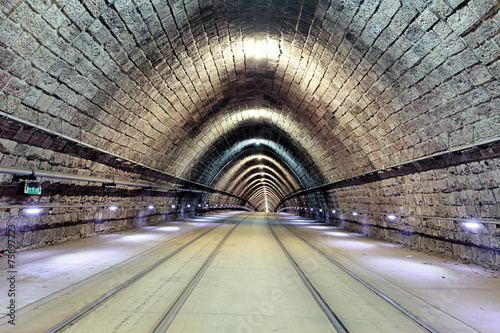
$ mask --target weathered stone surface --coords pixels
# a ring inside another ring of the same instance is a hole
[[[248,152],[264,154],[271,151],[276,163],[269,162],[273,173],[271,201],[276,204],[289,193],[408,161],[456,147],[499,137],[500,133],[498,106],[500,67],[500,17],[496,0],[392,0],[328,2],[275,2],[263,3],[222,1],[200,2],[73,0],[26,0],[5,7],[0,27],[0,110],[99,148],[179,177],[233,191],[257,204],[264,199],[262,187],[252,187],[242,178],[243,187],[233,187],[232,181],[250,166],[240,163]],[[313,205],[327,205],[332,202],[347,203],[377,198],[370,209],[399,206],[394,200],[400,200],[404,211],[444,217],[479,213],[478,200],[483,203],[480,213],[499,218],[492,202],[499,199],[490,171],[478,171],[474,179],[461,175],[448,176],[438,170],[434,180],[416,170],[414,180],[404,176],[394,184],[384,181],[361,189],[350,187],[332,196],[316,194],[302,200]],[[5,154],[1,163],[29,165],[44,165],[47,169],[82,172],[77,161],[60,167],[65,155],[76,156],[80,148],[70,143],[58,141],[45,134],[38,139],[32,132],[9,126],[1,136],[45,149],[30,152],[29,156]],[[490,262],[492,257],[480,255],[447,240],[431,241],[441,231],[450,232],[458,240],[465,232],[436,219],[421,231],[432,239],[423,241],[394,236],[406,244],[431,246],[436,252],[457,254]],[[101,154],[96,166],[86,160],[86,173],[110,171],[98,163],[115,159]],[[89,230],[69,226],[62,228],[74,235]],[[29,235],[41,243],[48,241],[47,234]],[[404,224],[406,228],[425,223],[419,219]],[[218,194],[211,194],[211,200],[233,200]],[[480,189],[481,181],[491,193]],[[113,228],[113,222],[98,227]]]

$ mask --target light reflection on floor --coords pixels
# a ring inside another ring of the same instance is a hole
[[[371,249],[376,247],[376,245],[360,241],[352,240],[331,240],[332,244],[343,249],[359,250],[362,249]]]
[[[294,219],[287,219],[286,223],[288,224],[295,225],[305,225],[320,224],[324,224],[324,223],[312,220]]]
[[[150,241],[161,240],[161,236],[154,234],[137,234],[135,235],[130,235],[124,236],[119,239],[115,240],[118,242],[122,241],[127,242],[143,242]]]
[[[430,265],[424,262],[420,259],[415,258],[411,257],[397,258],[381,257],[377,257],[372,259],[372,263],[378,266],[383,267],[387,269],[394,269],[403,273],[407,277],[413,276],[418,279],[418,276],[426,275],[433,276],[440,278],[445,275],[448,271],[447,269],[434,265]]]
[[[108,257],[111,258],[118,255],[120,251],[116,249],[111,250],[101,249],[89,249],[77,251],[65,254],[62,254],[50,257],[47,259],[50,263],[55,264],[62,264],[69,265],[73,264],[80,265],[96,265],[96,258],[104,258]]]
[[[175,232],[180,230],[180,227],[174,226],[164,226],[166,227],[161,227],[157,228],[158,231],[171,232]]]
[[[327,231],[329,232],[324,232],[323,235],[338,237],[353,237],[353,234],[344,232],[334,231]]]
[[[303,228],[316,229],[320,230],[325,229],[330,229],[333,227],[321,225],[309,225],[311,226],[306,226]]]

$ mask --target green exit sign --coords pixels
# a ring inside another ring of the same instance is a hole
[[[24,188],[24,192],[25,194],[29,194],[40,195],[41,193],[41,186],[29,184],[26,184]]]

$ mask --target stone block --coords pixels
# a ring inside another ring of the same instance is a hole
[[[38,87],[50,94],[51,94],[55,93],[60,84],[55,78],[47,74],[44,74],[37,83],[37,87]]]
[[[19,99],[23,99],[30,91],[31,87],[24,82],[19,80],[19,79],[14,77],[10,79],[8,83],[3,90],[5,94],[11,95]]]
[[[73,66],[75,66],[84,58],[82,53],[75,48],[71,46],[68,46],[62,55],[62,59],[64,59],[69,64]]]
[[[97,17],[101,15],[107,8],[107,4],[106,4],[105,0],[87,0],[89,1],[85,1],[84,5],[87,9],[92,15],[92,16]]]
[[[413,43],[418,43],[419,39],[425,34],[425,31],[415,22],[408,27],[409,28],[405,31],[404,35],[407,39]]]
[[[26,2],[22,2],[15,10],[14,13],[11,14],[9,18],[11,20],[15,23],[19,24],[20,23],[27,18],[33,15],[34,14],[32,10],[27,4]]]
[[[477,65],[467,70],[468,78],[469,76],[469,81],[475,86],[477,86],[485,83],[493,79],[492,75],[490,73],[486,67],[482,65]]]
[[[29,17],[22,21],[21,26],[24,30],[31,34],[35,38],[39,37],[42,33],[45,27],[45,22],[42,18],[41,15],[34,15]]]
[[[30,106],[28,107],[33,107],[36,103],[43,93],[42,91],[36,88],[32,88],[30,92],[23,101],[23,105]]]
[[[36,109],[41,111],[44,112],[48,111],[48,110],[54,101],[55,100],[54,97],[43,94],[37,102],[35,106],[34,106]]]
[[[11,49],[24,59],[28,60],[29,58],[39,46],[39,43],[30,35],[26,33],[23,33],[15,42],[12,46]]]
[[[500,78],[500,60],[498,60],[493,63],[487,66],[487,67],[489,71],[495,78],[495,79],[499,80]]]
[[[45,25],[43,31],[38,38],[39,42],[43,45],[48,48],[51,48],[54,43],[55,43],[57,39],[57,35],[56,31],[49,26]]]
[[[44,13],[43,13],[42,17],[52,28],[56,29],[60,27],[67,19],[65,15],[64,15],[56,4],[52,4],[52,6]]]
[[[395,15],[401,6],[401,2],[398,0],[385,0],[379,5],[381,6],[377,9],[380,11],[386,16],[390,18],[394,15]]]
[[[434,0],[430,7],[437,15],[444,19],[450,15],[453,11],[453,10],[448,4],[446,0]]]
[[[448,57],[458,53],[465,49],[467,47],[466,46],[458,36],[452,33],[449,37],[442,41],[442,42],[439,46],[440,51],[444,52]]]
[[[89,13],[85,11],[79,18],[76,24],[80,30],[84,31],[92,25],[95,20]]]
[[[26,1],[33,10],[38,13],[42,13],[46,11],[49,7],[51,5],[51,1],[49,0],[26,0]]]
[[[3,70],[0,70],[0,90],[4,88],[8,83],[12,76],[7,72]],[[2,101],[6,99],[5,98],[4,96],[1,100],[0,98],[0,106]]]
[[[465,32],[470,28],[478,21],[478,17],[471,11],[469,7],[465,6],[458,10],[449,17],[447,22],[457,35],[460,35]]]
[[[478,26],[476,30],[478,34],[481,38],[482,39],[487,41],[496,36],[497,36],[499,30],[499,26],[491,19],[483,21],[482,21],[480,25]]]
[[[73,21],[77,21],[80,17],[85,11],[85,9],[80,1],[76,0],[69,0],[63,8],[63,11],[66,15],[69,18]]]
[[[20,37],[23,32],[22,28],[9,21],[8,21],[3,24],[3,26],[0,31],[0,45],[4,45],[8,47],[12,45]]]
[[[63,53],[69,46],[69,44],[62,38],[58,37],[55,41],[50,47],[50,50],[55,54],[60,57]]]
[[[73,23],[69,20],[65,20],[58,29],[58,34],[64,38],[68,43],[72,43],[75,38],[80,34],[80,31],[78,27]]]
[[[57,89],[55,93],[55,95],[70,105],[74,106],[75,105],[79,102],[80,98],[76,93],[63,84],[61,84]]]
[[[428,30],[432,28],[432,27],[439,19],[434,13],[433,11],[428,8],[416,19],[417,24],[419,24],[422,29],[427,31]]]
[[[56,58],[56,57],[50,50],[43,46],[41,46],[41,47],[37,49],[35,53],[31,56],[31,63],[39,69],[43,71],[44,71],[48,70],[51,65],[55,62]]]
[[[0,69],[8,69],[15,62],[17,58],[15,54],[11,51],[8,49],[1,47],[0,50]]]
[[[444,39],[450,35],[453,31],[447,24],[442,21],[439,21],[434,25],[433,29],[439,36],[442,39]]]
[[[471,90],[472,89],[472,85],[469,81],[467,76],[465,74],[461,73],[452,78],[450,82],[451,86],[460,94],[464,93]]]
[[[482,63],[487,64],[491,63],[495,61],[500,58],[500,48],[495,44],[489,41],[488,41],[476,49],[474,51],[477,56]]]
[[[468,5],[472,10],[479,18],[483,18],[485,16],[497,6],[498,6],[498,1],[496,0],[471,0]]]

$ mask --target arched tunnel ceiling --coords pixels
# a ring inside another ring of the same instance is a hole
[[[498,1],[431,0],[385,1],[333,0],[210,1],[118,0],[55,1],[27,0],[14,3],[3,1],[0,31],[0,102],[2,111],[53,129],[63,134],[179,177],[226,189],[235,187],[228,179],[241,170],[233,167],[242,159],[258,154],[274,158],[276,174],[294,177],[286,184],[275,184],[279,189],[306,188],[409,160],[500,133],[499,121],[490,121],[495,105],[483,105],[498,96],[499,66],[498,43]],[[259,186],[249,197],[263,191]]]

